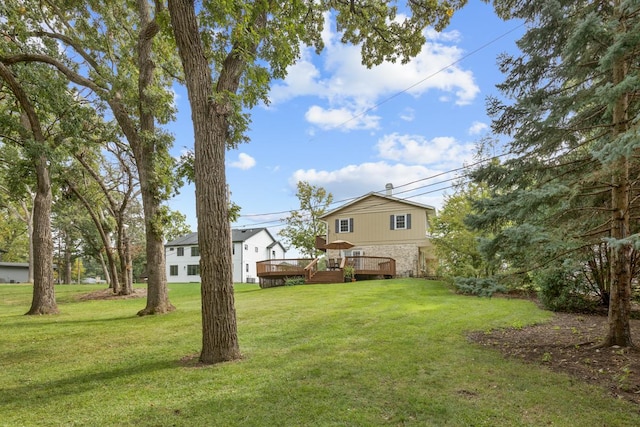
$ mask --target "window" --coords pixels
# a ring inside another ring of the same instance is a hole
[[[249,265],[247,262],[246,267],[246,269],[245,267],[247,274],[249,271]]]
[[[195,246],[193,247],[191,247],[191,256],[194,257],[198,257],[200,255],[199,252],[199,247]]]
[[[353,218],[348,218],[346,219],[336,219],[335,229],[336,233],[348,233],[353,232]]]
[[[178,265],[170,265],[170,276],[178,276]]]
[[[248,250],[248,244],[245,244],[244,247],[245,250]]]
[[[199,265],[187,265],[187,275],[190,276],[197,276],[200,274],[199,269]]]
[[[184,248],[182,247],[178,247],[177,250],[177,256],[184,256]]]
[[[390,230],[405,229],[411,229],[411,214],[403,214],[399,215],[390,215]]]
[[[168,250],[173,251],[174,251],[175,248],[172,247]]]
[[[258,247],[255,247],[255,252],[258,253],[259,251]]]
[[[272,252],[272,258],[276,259],[275,258],[276,256],[276,252],[274,249]]]

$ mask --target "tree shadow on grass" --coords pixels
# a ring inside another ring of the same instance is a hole
[[[164,370],[176,369],[177,365],[175,360],[161,360],[150,362],[134,362],[121,366],[109,369],[105,367],[88,372],[75,374],[52,380],[33,380],[27,377],[23,381],[22,385],[15,387],[3,387],[0,391],[0,406],[19,403],[21,408],[30,407],[39,407],[55,401],[63,400],[67,397],[89,391],[93,389],[104,388],[105,384],[128,377],[143,377],[152,373]]]

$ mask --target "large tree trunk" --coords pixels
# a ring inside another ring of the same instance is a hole
[[[34,257],[33,261],[34,279],[34,285],[32,303],[27,315],[52,314],[58,313],[55,295],[53,272],[53,241],[50,221],[52,200],[51,185],[47,161],[43,155],[36,159],[37,188],[34,203],[33,215],[34,223],[33,237]]]
[[[149,107],[153,101],[148,92],[155,70],[155,65],[152,59],[152,45],[153,39],[159,30],[159,25],[150,18],[149,3],[145,0],[138,0],[138,8],[140,16],[141,28],[138,43],[138,57],[139,77],[138,82],[140,125],[141,131],[132,146],[139,174],[145,221],[146,251],[148,270],[148,278],[147,305],[137,315],[162,314],[176,309],[169,301],[168,294],[163,236],[164,232],[159,224],[160,206],[159,190],[161,183],[156,171],[157,144],[155,140],[155,119]],[[156,6],[160,7],[163,2],[156,2]]]
[[[627,158],[622,158],[612,165],[612,199],[611,236],[614,241],[610,246],[611,283],[611,290],[609,306],[607,335],[603,343],[604,347],[616,345],[626,347],[633,346],[630,329],[631,299],[631,284],[632,250],[631,243],[627,240],[630,236],[630,185],[629,162]],[[627,130],[628,93],[622,93],[618,98],[613,107],[613,142]],[[615,61],[613,65],[613,84],[618,85],[626,78],[626,60],[622,58]],[[624,26],[624,20],[620,19],[620,25]]]
[[[238,341],[232,277],[232,269],[225,170],[226,134],[228,127],[224,106],[212,101],[213,87],[208,61],[201,42],[193,0],[169,0],[169,7],[172,25],[183,66],[191,109],[194,129],[196,208],[198,223],[198,240],[201,258],[200,262],[202,318],[203,335],[200,362],[210,364],[241,358]]]
[[[55,295],[53,272],[53,240],[50,223],[52,199],[50,173],[47,165],[49,160],[42,154],[38,154],[33,158],[36,174],[36,191],[33,208],[33,232],[32,236],[33,256],[32,261],[34,282],[32,304],[30,310],[25,314],[29,315],[40,314],[53,314],[58,313]],[[22,117],[25,129],[29,130],[35,141],[44,150],[46,142],[37,114],[29,98],[11,72],[4,64],[0,63],[0,77],[6,82],[22,108],[24,113]]]
[[[121,287],[118,293],[120,295],[131,295],[133,292],[133,286],[130,273],[131,267],[131,262],[128,250],[128,237],[125,225],[124,227],[122,216],[118,218],[119,223],[118,238],[118,250],[120,266],[120,279]]]
[[[164,244],[162,238],[162,232],[158,230],[153,220],[157,217],[159,209],[158,204],[156,200],[150,200],[150,190],[141,189],[145,220],[146,252],[148,271],[147,300],[145,308],[137,313],[139,315],[162,314],[175,310],[175,308],[170,302],[168,295],[165,261]],[[141,186],[144,187],[141,180]]]
[[[33,244],[33,207],[29,209],[22,201],[22,207],[25,214],[24,218],[27,225],[27,230],[29,241],[29,259],[28,282],[33,284],[34,280],[33,261],[34,257]]]

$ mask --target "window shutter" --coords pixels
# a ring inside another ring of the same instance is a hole
[[[350,232],[354,232],[354,222],[353,218],[350,218],[349,220],[349,224]]]
[[[411,229],[411,214],[407,214],[406,217],[406,227],[407,229]]]
[[[339,219],[336,219],[335,222],[335,227],[334,231],[336,234],[340,233],[340,228]]]
[[[395,228],[395,217],[394,215],[390,215],[390,230],[394,230]]]

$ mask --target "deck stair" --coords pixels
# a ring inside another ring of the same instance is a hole
[[[334,283],[342,283],[344,282],[342,270],[335,270],[333,271],[317,271],[311,278],[306,280],[307,285],[308,284]]]

